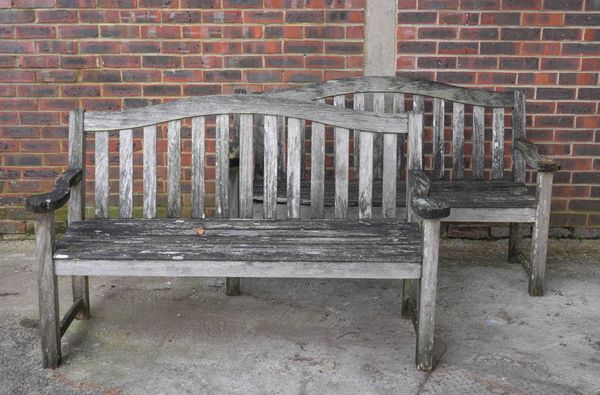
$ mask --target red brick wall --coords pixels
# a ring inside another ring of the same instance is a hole
[[[0,0],[0,233],[23,233],[30,217],[22,210],[22,196],[51,188],[54,176],[65,168],[66,158],[66,119],[68,110],[78,107],[94,110],[130,108],[184,96],[231,92],[238,87],[257,92],[285,85],[363,74],[364,0]],[[529,102],[528,137],[542,145],[544,152],[560,158],[565,168],[555,176],[552,224],[571,227],[600,227],[600,88],[597,81],[600,70],[600,0],[399,0],[397,74],[410,74],[462,85],[506,89],[525,86]]]
[[[526,88],[528,101],[527,138],[541,145],[543,153],[559,158],[564,169],[555,174],[555,186],[553,192],[552,225],[568,227],[600,227],[600,88],[599,83],[600,61],[600,0],[399,0],[397,36],[397,74],[416,75],[435,80],[465,86],[475,86],[491,89],[511,89],[516,86]]]

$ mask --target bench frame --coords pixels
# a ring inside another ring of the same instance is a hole
[[[71,111],[69,121],[69,169],[58,177],[53,192],[27,197],[26,208],[36,214],[36,246],[38,265],[39,313],[43,368],[57,368],[61,359],[61,339],[74,319],[90,319],[88,273],[72,276],[73,303],[61,321],[59,315],[58,287],[55,252],[55,211],[68,202],[68,223],[82,221],[85,217],[85,132],[120,131],[120,176],[119,197],[121,218],[132,218],[132,128],[144,127],[144,145],[155,143],[155,133],[146,126],[169,121],[169,181],[168,217],[180,218],[181,202],[179,186],[180,168],[179,119],[192,117],[192,139],[203,148],[204,135],[193,118],[209,114],[217,114],[217,137],[216,206],[217,218],[228,218],[230,213],[228,127],[220,114],[269,114],[272,121],[278,116],[296,117],[329,124],[341,129],[356,127],[367,132],[407,133],[407,115],[401,117],[336,109],[325,105],[299,101],[232,95],[216,95],[208,97],[186,99],[161,105],[127,111],[84,114],[82,109]],[[422,219],[422,251],[421,274],[413,298],[403,300],[409,303],[417,334],[416,365],[419,370],[431,370],[433,366],[434,321],[439,248],[440,220],[451,212],[448,207],[429,198],[429,179],[420,170],[411,172],[413,182],[409,186],[409,204],[412,212]],[[252,167],[251,136],[246,135],[240,141],[240,171],[238,204],[241,218],[252,218]],[[299,219],[299,161],[288,163],[288,194],[288,218]],[[265,218],[273,218],[273,210],[276,205],[276,158],[274,163],[265,159]],[[156,192],[155,173],[144,168],[144,218],[156,217],[155,196]],[[96,175],[96,217],[108,219],[108,172]],[[192,187],[192,204],[204,203],[203,177],[198,176],[198,158],[192,158],[193,182],[202,182]],[[107,151],[100,150],[96,144],[96,163],[107,163]],[[203,206],[193,208],[192,218],[204,218]],[[288,144],[288,153],[298,156],[299,145]],[[297,122],[288,122],[288,132],[298,133]],[[265,149],[272,149],[274,145],[265,138]],[[106,134],[99,134],[102,144],[107,144]],[[370,202],[365,202],[364,207],[370,213]],[[248,127],[248,116],[240,121]],[[371,220],[370,216],[360,216],[366,220]],[[193,276],[204,276],[196,271]],[[403,118],[405,123],[398,123]]]

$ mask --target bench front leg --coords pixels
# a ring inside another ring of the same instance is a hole
[[[418,310],[416,360],[417,369],[430,372],[433,368],[433,353],[435,312],[438,264],[439,252],[440,228],[440,219],[424,219],[422,223],[423,229],[423,245],[422,268],[422,275],[420,281],[420,293]]]
[[[537,205],[535,215],[535,222],[532,231],[532,244],[530,257],[529,274],[529,286],[528,288],[530,296],[542,296],[544,292],[544,286],[545,270],[547,254],[548,238],[550,215],[553,174],[552,172],[543,172],[539,171],[537,175]]]
[[[39,329],[40,333],[43,363],[43,368],[57,368],[61,359],[61,342],[57,277],[55,273],[53,256],[55,237],[55,228],[54,211],[37,214],[36,229],[36,248],[38,264]]]

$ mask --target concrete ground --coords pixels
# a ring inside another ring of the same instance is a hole
[[[41,369],[37,324],[37,304],[33,242],[0,242],[0,394],[171,394],[184,393],[305,394],[429,393],[434,394],[535,394],[600,394],[600,241],[552,240],[549,253],[546,296],[537,299],[526,296],[527,281],[521,266],[505,263],[506,242],[444,240],[442,244],[436,320],[436,344],[437,366],[431,375],[414,369],[415,337],[411,322],[400,318],[401,281],[243,280],[243,296],[225,297],[222,279],[118,278],[91,278],[92,320],[75,322],[63,339],[63,365],[55,371]],[[70,287],[67,279],[61,279],[61,310],[68,308]]]

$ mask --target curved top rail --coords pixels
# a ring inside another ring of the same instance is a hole
[[[314,100],[331,96],[363,92],[392,92],[407,93],[428,96],[466,104],[490,107],[514,107],[514,94],[510,92],[495,92],[454,86],[444,83],[406,77],[385,77],[375,76],[373,77],[357,77],[327,81],[305,85],[300,87],[276,90],[262,94],[271,97],[284,97],[299,100]]]
[[[303,119],[343,128],[374,132],[395,133],[407,133],[407,114],[378,114],[367,112],[356,112],[352,110],[333,107],[324,104],[258,95],[233,95],[214,95],[188,98],[157,105],[134,109],[118,111],[92,112],[85,113],[84,120],[84,130],[92,132],[131,129],[185,118],[221,114],[252,114],[275,115]]]

